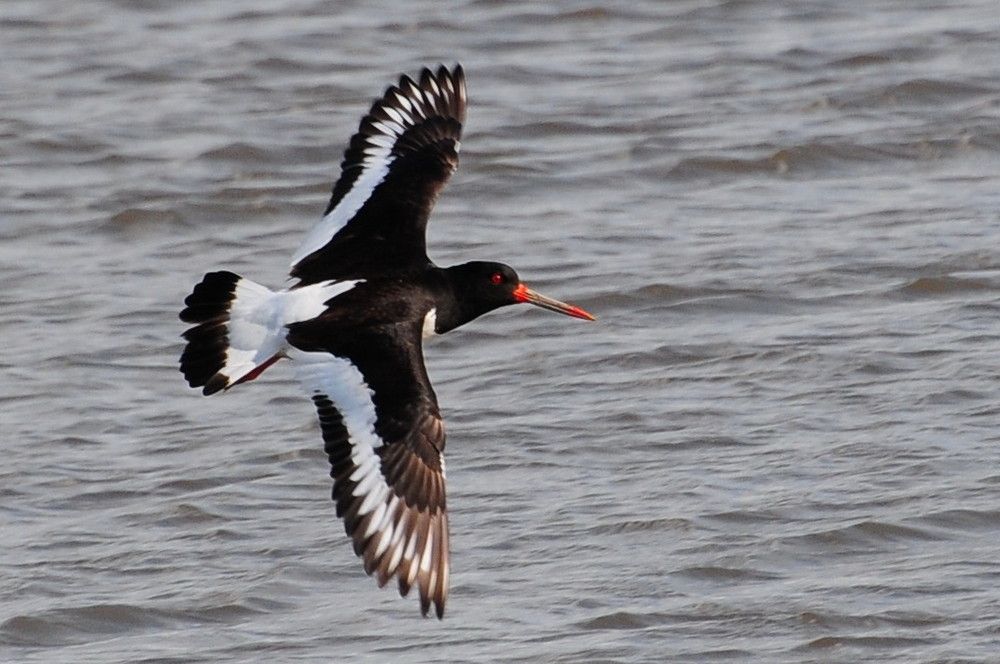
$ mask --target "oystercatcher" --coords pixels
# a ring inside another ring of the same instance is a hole
[[[422,339],[452,330],[496,308],[524,302],[577,318],[594,320],[586,311],[529,290],[510,266],[493,262],[471,262],[447,268],[436,267],[425,254],[425,229],[433,203],[456,166],[467,98],[463,69],[441,67],[435,72],[425,68],[416,80],[404,75],[374,103],[345,151],[341,174],[323,217],[292,258],[290,275],[296,282],[285,290],[274,291],[228,271],[209,272],[186,299],[180,319],[195,325],[183,333],[187,343],[179,364],[188,383],[209,395],[255,379],[280,358],[291,358],[296,374],[316,406],[333,479],[332,499],[366,571],[382,586],[395,576],[401,596],[418,586],[422,614],[427,615],[433,603],[437,617],[443,617],[449,577],[449,534],[445,500],[444,425],[422,356]]]

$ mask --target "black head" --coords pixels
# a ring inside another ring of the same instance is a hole
[[[528,303],[571,316],[588,320],[594,320],[593,316],[579,308],[541,295],[524,285],[514,269],[504,264],[493,262],[475,261],[444,269],[454,297],[451,302],[440,304],[437,319],[437,331],[441,333],[449,331],[499,307],[522,303]]]

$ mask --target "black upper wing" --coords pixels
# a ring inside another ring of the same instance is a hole
[[[322,433],[334,480],[333,500],[368,574],[374,575],[381,587],[395,576],[402,596],[415,586],[419,589],[422,613],[427,614],[432,603],[439,618],[443,615],[449,580],[449,541],[443,452],[445,444],[444,427],[422,358],[419,325],[410,323],[374,328],[340,341],[307,323],[292,324],[288,340],[299,350],[292,351],[297,375],[310,394],[318,410]]]
[[[341,174],[324,217],[308,235],[292,259],[291,276],[299,279],[301,284],[381,275],[427,263],[425,229],[431,209],[439,193],[458,164],[458,151],[467,100],[464,73],[460,65],[451,70],[442,66],[435,72],[424,68],[417,82],[405,75],[378,100],[364,118],[345,153]]]

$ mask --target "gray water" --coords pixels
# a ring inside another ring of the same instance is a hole
[[[1000,15],[993,0],[845,2],[736,1],[507,2],[421,0],[416,2],[5,0],[0,5],[0,392],[3,462],[0,466],[0,662],[1000,662],[1000,337]],[[330,480],[312,407],[281,364],[254,384],[207,400],[186,386],[177,370],[181,300],[205,270],[227,268],[281,287],[290,255],[325,206],[346,142],[368,105],[399,73],[458,60],[468,70],[470,106],[461,167],[438,204],[430,232],[433,259],[444,265],[484,257],[511,262],[533,288],[591,310],[599,321],[586,323],[516,306],[493,314],[427,348],[428,366],[447,420],[453,583],[445,621],[420,618],[417,603],[365,577],[329,501]]]

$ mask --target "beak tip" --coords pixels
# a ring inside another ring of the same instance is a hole
[[[528,288],[522,283],[514,292],[515,298],[517,302],[528,303],[546,309],[581,319],[591,321],[596,320],[594,316],[580,308],[542,295]]]

